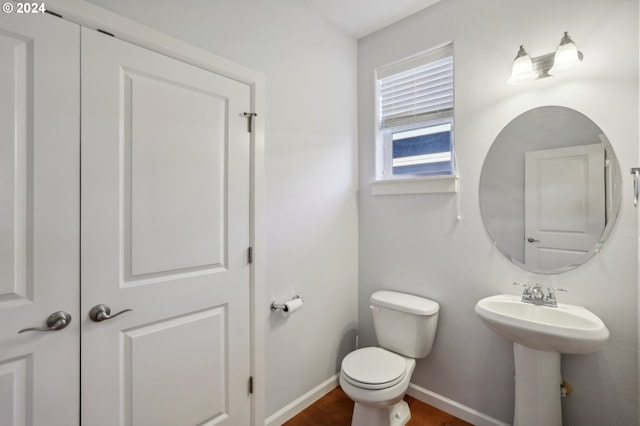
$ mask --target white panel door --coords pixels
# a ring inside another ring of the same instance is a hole
[[[49,15],[0,13],[0,426],[42,425],[59,426],[77,425],[79,420],[79,114],[79,26]],[[18,331],[28,328],[47,328],[47,317],[59,311],[69,313],[70,322],[61,313],[48,323],[55,331]]]
[[[250,320],[249,303],[250,268],[248,264],[250,140],[244,113],[250,111],[250,90],[249,86],[83,27],[82,32],[82,241],[82,421],[83,426],[138,426],[249,425]],[[97,305],[109,306],[112,316],[102,313],[95,322],[88,314]]]
[[[594,248],[605,226],[604,148],[600,143],[573,147],[527,152],[525,157],[525,264],[546,270],[574,264],[581,264],[585,255]]]

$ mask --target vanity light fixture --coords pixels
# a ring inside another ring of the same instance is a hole
[[[508,81],[509,84],[518,84],[560,74],[580,64],[583,58],[583,54],[577,50],[576,45],[568,34],[568,32],[564,32],[560,44],[555,52],[531,58],[521,45],[513,63],[512,74]]]

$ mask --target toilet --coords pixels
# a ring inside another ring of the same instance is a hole
[[[411,417],[408,405],[403,399],[408,387],[417,359],[426,357],[430,353],[434,339],[438,320],[439,306],[437,302],[413,295],[392,291],[377,291],[371,295],[370,300],[376,335],[379,347],[369,347],[358,349],[348,354],[342,361],[340,377],[340,385],[345,393],[355,402],[351,426],[405,426]]]

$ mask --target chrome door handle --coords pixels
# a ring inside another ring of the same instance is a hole
[[[91,309],[89,313],[90,319],[96,322],[100,322],[114,318],[126,312],[132,311],[132,309],[125,309],[111,316],[111,310],[109,306],[102,304],[98,304]]]
[[[57,331],[66,328],[69,324],[71,322],[72,318],[70,314],[64,311],[58,311],[48,316],[46,323],[47,327],[38,327],[26,328],[19,331],[18,330],[18,334],[29,331]]]
[[[529,237],[528,239],[527,237],[527,241],[530,243],[537,242],[541,241],[540,240],[532,238],[533,237]]]

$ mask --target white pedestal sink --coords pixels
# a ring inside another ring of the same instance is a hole
[[[475,311],[485,324],[494,331],[513,342],[515,365],[515,397],[514,426],[562,426],[560,387],[561,381],[560,354],[581,354],[597,351],[608,339],[609,331],[600,318],[583,307],[559,303],[557,307],[541,306],[522,302],[520,296],[508,295],[497,295],[482,299],[475,305]]]

